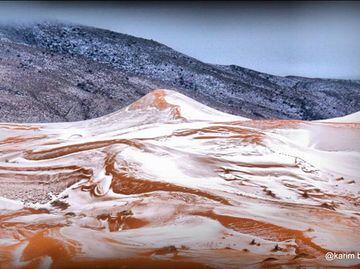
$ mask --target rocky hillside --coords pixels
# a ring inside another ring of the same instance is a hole
[[[233,65],[223,66],[204,63],[174,50],[157,42],[96,28],[58,23],[43,23],[27,26],[0,25],[0,122],[48,122],[81,120],[101,116],[122,108],[155,88],[166,88],[176,90],[216,109],[251,118],[287,118],[311,120],[343,116],[360,110],[360,81],[303,78],[299,77],[280,77],[258,72]]]

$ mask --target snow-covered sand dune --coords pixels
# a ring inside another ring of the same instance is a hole
[[[334,266],[356,266],[360,260],[344,260],[326,261],[323,256],[329,251],[341,253],[359,251],[360,231],[359,191],[360,143],[360,122],[351,120],[316,122],[277,120],[255,121],[219,112],[172,91],[156,90],[121,111],[99,118],[82,122],[43,124],[0,124],[0,213],[0,268],[84,268],[90,266],[100,268],[117,268],[121,265],[136,268],[252,268],[281,265]]]
[[[341,117],[334,118],[325,120],[321,120],[319,121],[328,122],[337,122],[344,123],[348,122],[352,123],[356,122],[359,123],[360,121],[360,111],[358,112],[357,112]]]

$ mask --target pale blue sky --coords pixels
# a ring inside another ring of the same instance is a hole
[[[360,3],[352,2],[324,2],[315,2],[268,3],[264,2],[250,3],[193,3],[189,2],[168,4],[156,2],[142,3],[124,3],[120,4],[108,3],[104,4],[91,2],[85,3],[64,3],[18,2],[12,3],[0,2],[0,22],[26,22],[53,19],[99,27],[159,41],[175,49],[205,62],[220,64],[234,64],[256,70],[279,75],[295,75],[312,77],[360,79]]]

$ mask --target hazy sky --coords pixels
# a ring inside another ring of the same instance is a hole
[[[84,2],[80,3],[68,2],[49,3],[43,2],[0,2],[0,22],[17,22],[24,23],[49,19],[66,21],[104,28],[115,31],[155,40],[165,44],[179,51],[209,63],[226,64],[234,64],[260,71],[281,75],[296,75],[312,77],[360,79],[360,2],[323,2],[292,2],[288,3],[276,2],[271,3],[261,2],[251,3],[221,2],[189,2],[175,3],[157,2],[109,3]]]

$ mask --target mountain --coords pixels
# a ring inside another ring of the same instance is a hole
[[[82,120],[106,115],[128,105],[156,88],[166,88],[177,91],[211,107],[229,113],[250,118],[267,119],[271,118],[316,120],[343,116],[360,110],[360,81],[292,77],[283,77],[266,74],[233,65],[225,66],[204,63],[174,50],[157,42],[101,29],[85,26],[52,22],[45,22],[26,26],[0,25],[0,122],[53,122]]]
[[[360,262],[356,259],[339,259],[331,261],[323,258],[327,252],[352,253],[358,251],[360,236],[359,198],[360,123],[348,121],[347,117],[335,122],[313,122],[293,120],[252,120],[224,113],[205,106],[177,92],[160,89],[151,92],[123,109],[96,119],[76,122],[34,124],[0,123],[0,250],[0,268],[7,268],[172,268],[218,268],[222,269],[300,267],[323,268],[356,268]]]

